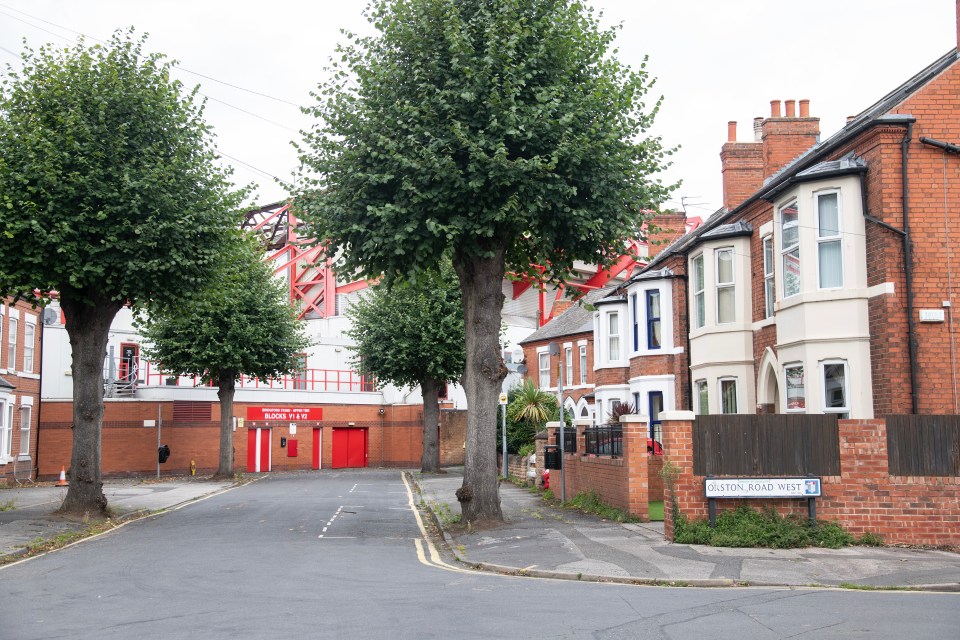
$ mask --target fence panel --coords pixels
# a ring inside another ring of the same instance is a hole
[[[695,475],[773,476],[788,475],[839,475],[839,434],[836,415],[714,415],[698,416],[693,426],[694,470]]]
[[[599,425],[594,427],[589,427],[584,430],[586,454],[590,454],[606,456],[622,456],[622,425]]]
[[[887,442],[889,470],[891,475],[912,476],[960,476],[960,416],[952,415],[892,415],[887,417]]]

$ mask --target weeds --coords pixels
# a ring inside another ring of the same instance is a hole
[[[858,543],[859,545],[877,547],[884,546],[883,538],[877,534],[866,532],[859,538]]]
[[[854,544],[855,539],[836,522],[818,522],[812,527],[806,518],[794,515],[782,517],[773,509],[760,512],[746,506],[741,506],[736,509],[722,512],[716,517],[716,527],[712,529],[706,519],[690,521],[680,513],[674,521],[674,542],[684,544],[702,544],[720,547],[751,547],[792,548],[812,546],[836,549]]]
[[[433,502],[431,508],[434,513],[443,526],[447,526],[451,524],[456,524],[460,522],[462,514],[453,514],[449,505],[445,502]]]
[[[0,512],[10,511],[15,508],[15,498],[7,501],[0,503]]]
[[[602,502],[595,491],[578,493],[568,504],[583,511],[595,514],[604,519],[620,522],[635,522],[639,520],[620,509],[610,506]]]

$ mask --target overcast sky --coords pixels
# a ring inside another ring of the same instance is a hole
[[[618,57],[636,68],[648,54],[648,67],[665,99],[654,133],[668,146],[680,146],[663,181],[684,181],[666,206],[704,217],[721,206],[722,191],[719,152],[726,138],[727,120],[739,121],[739,140],[750,140],[753,117],[769,115],[770,99],[810,99],[812,116],[820,117],[822,138],[841,128],[847,116],[860,112],[956,44],[955,0],[803,0],[795,3],[772,0],[594,0],[593,6],[603,11],[605,24],[622,23]],[[309,93],[325,76],[324,68],[337,42],[344,41],[339,29],[366,31],[362,0],[263,1],[233,0],[0,0],[0,63],[18,64],[23,38],[33,47],[50,41],[64,46],[81,34],[103,41],[116,29],[132,26],[151,35],[147,46],[180,61],[179,79],[210,97],[205,117],[215,128],[219,150],[236,169],[236,181],[258,183],[257,205],[283,199],[288,192],[272,178],[290,179],[298,161],[290,143],[309,122],[296,106],[309,103]]]

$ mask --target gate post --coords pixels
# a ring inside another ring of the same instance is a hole
[[[659,414],[662,425],[663,448],[665,461],[665,469],[674,468],[674,474],[669,478],[665,478],[664,513],[665,537],[672,541],[675,515],[674,505],[679,511],[690,507],[692,498],[703,502],[702,487],[693,481],[693,436],[692,431],[695,414],[691,411],[666,411]],[[693,496],[696,491],[701,491],[700,496]]]

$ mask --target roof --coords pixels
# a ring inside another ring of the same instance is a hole
[[[14,385],[2,377],[0,377],[0,389],[14,389],[16,385]]]
[[[765,200],[773,197],[789,185],[805,180],[812,180],[832,175],[831,170],[846,173],[862,172],[866,169],[861,160],[849,157],[836,161],[824,161],[828,155],[835,152],[857,136],[875,126],[886,124],[903,124],[915,121],[911,115],[888,113],[893,109],[960,59],[959,49],[953,48],[945,54],[846,123],[842,129],[825,141],[816,144],[767,179],[761,188],[732,210],[719,209],[702,226],[683,236],[660,252],[641,270],[640,275],[653,270],[669,256],[682,253],[705,235],[716,229],[758,200]],[[834,164],[842,162],[847,159],[852,160],[848,165]]]
[[[739,221],[729,224],[720,225],[700,235],[699,240],[704,241],[710,239],[717,239],[741,236],[750,236],[753,232],[753,226],[749,223],[740,219]]]
[[[519,342],[521,345],[580,333],[593,332],[593,309],[587,309],[585,305],[593,305],[613,291],[614,287],[591,291],[561,314]]]

